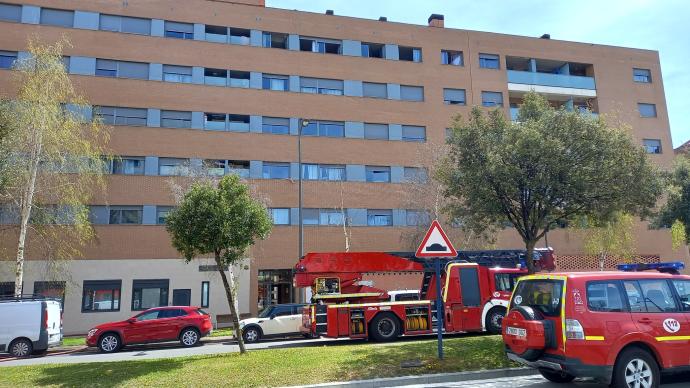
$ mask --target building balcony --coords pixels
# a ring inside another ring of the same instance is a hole
[[[512,107],[510,109],[510,115],[511,121],[517,121],[517,120],[519,109],[520,108]]]
[[[536,85],[545,86],[565,88],[583,89],[596,90],[594,77],[557,74],[511,70],[507,70],[508,82],[516,84]]]

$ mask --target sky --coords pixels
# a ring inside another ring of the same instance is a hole
[[[266,0],[266,6],[322,13],[331,8],[338,15],[375,19],[385,15],[389,21],[426,25],[428,16],[433,13],[445,15],[445,27],[538,37],[547,32],[554,39],[611,45],[655,50],[659,52],[674,148],[690,140],[690,1],[686,0],[525,0],[521,1],[509,0]]]

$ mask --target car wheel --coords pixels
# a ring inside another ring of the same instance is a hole
[[[395,315],[387,313],[379,313],[372,321],[370,325],[370,335],[374,340],[382,342],[395,340],[399,335],[401,327],[400,322]]]
[[[199,334],[197,330],[193,328],[185,328],[181,333],[179,338],[182,345],[186,347],[190,347],[194,346],[198,344],[200,339]]]
[[[658,365],[653,357],[646,351],[637,347],[633,347],[626,350],[620,354],[615,364],[613,374],[613,386],[617,388],[635,388],[639,387],[652,388],[658,388],[660,383],[660,374]]]
[[[568,383],[575,379],[575,376],[562,372],[555,371],[544,369],[539,369],[540,374],[549,381],[557,383]]]
[[[33,346],[32,342],[27,339],[22,338],[16,340],[12,342],[9,348],[9,352],[13,357],[22,358],[30,356],[33,351]]]
[[[487,315],[485,325],[487,331],[492,334],[501,334],[502,328],[502,321],[506,313],[506,309],[501,307],[495,307],[490,310]]]
[[[261,334],[258,328],[251,326],[249,327],[244,329],[243,332],[243,338],[245,343],[254,343],[260,340]]]
[[[113,333],[107,333],[100,337],[98,344],[98,347],[101,352],[108,353],[112,353],[118,351],[121,345],[120,339],[118,335]]]

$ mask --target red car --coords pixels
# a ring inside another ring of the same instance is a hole
[[[118,351],[124,345],[169,341],[179,340],[182,345],[188,347],[197,345],[202,337],[212,333],[212,323],[209,314],[197,307],[183,306],[168,306],[166,307],[152,308],[124,321],[105,323],[97,326],[89,331],[86,338],[86,344],[91,347],[97,347],[103,352],[109,353]]]

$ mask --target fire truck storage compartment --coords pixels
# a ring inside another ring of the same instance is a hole
[[[366,335],[366,322],[363,309],[353,309],[346,307],[339,307],[337,312],[338,322],[338,336],[351,336],[353,337]]]
[[[316,330],[315,330],[317,334],[327,333],[327,327],[328,317],[327,319],[328,305],[316,305],[315,308]]]
[[[429,306],[412,306],[405,308],[406,320],[405,325],[406,331],[425,331],[430,329],[429,324]]]

